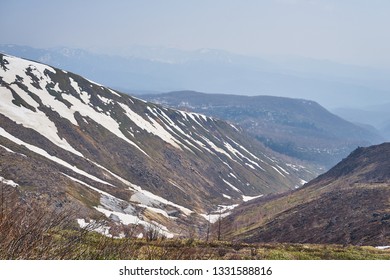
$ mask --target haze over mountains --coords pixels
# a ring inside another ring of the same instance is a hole
[[[370,124],[378,129],[383,137],[388,140],[390,139],[390,104],[389,102],[385,102],[382,104],[373,106],[369,106],[362,108],[338,108],[333,110],[334,113],[352,122],[363,125],[366,124]]]
[[[208,49],[190,52],[166,48],[136,47],[128,48],[113,55],[98,54],[79,49],[65,48],[38,49],[25,46],[0,44],[0,51],[10,54],[42,62],[74,72],[101,83],[128,93],[163,92],[182,90],[193,90],[202,92],[247,95],[268,95],[307,99],[315,101],[329,109],[341,108],[365,110],[370,105],[374,113],[379,111],[374,107],[390,101],[390,84],[387,78],[390,74],[390,70],[340,64],[335,62],[287,56],[262,58],[239,55],[223,51]],[[358,119],[352,118],[347,120],[373,125],[383,130],[390,121],[390,114],[387,110],[386,116],[382,116],[386,125],[379,125],[369,117],[361,114]],[[343,113],[344,118],[350,116]],[[342,114],[342,110],[335,111]]]

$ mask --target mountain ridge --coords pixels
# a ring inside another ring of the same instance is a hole
[[[144,99],[170,107],[193,111],[204,114],[228,120],[238,124],[268,147],[280,153],[321,165],[326,168],[331,167],[358,146],[365,146],[378,143],[383,140],[377,133],[351,123],[331,113],[317,103],[310,100],[270,96],[250,96],[215,94],[208,94],[191,91],[180,91],[154,95],[141,95]]]
[[[175,90],[190,89],[205,92],[221,92],[229,94],[238,93],[252,95],[266,94],[313,99],[328,108],[347,106],[357,107],[361,105],[375,105],[375,99],[389,102],[388,93],[389,85],[387,81],[388,71],[334,63],[327,61],[285,57],[281,58],[264,58],[244,56],[216,50],[180,51],[173,49],[150,48],[144,47],[136,48],[127,52],[116,51],[116,56],[99,54],[88,51],[69,48],[38,49],[30,47],[14,45],[0,45],[0,51],[22,57],[50,64],[57,67],[81,74],[92,79],[114,88],[123,89],[127,92],[142,91],[149,91],[166,92]],[[366,96],[368,92],[372,98],[368,100]]]
[[[220,208],[238,204],[247,199],[264,194],[284,191],[301,185],[303,180],[308,180],[315,175],[295,161],[286,157],[282,160],[275,154],[247,135],[238,127],[218,119],[199,114],[170,109],[126,95],[85,79],[78,75],[35,62],[0,54],[0,138],[2,186],[10,187],[6,182],[13,182],[26,194],[40,197],[61,207],[67,204],[80,207],[79,225],[103,215],[111,225],[107,231],[117,226],[131,226],[138,223],[141,227],[157,226],[168,236],[176,235],[194,228],[200,235],[205,229],[209,215]]]
[[[333,168],[306,184],[302,188],[283,195],[271,196],[251,201],[235,209],[232,215],[226,218],[226,234],[231,238],[249,242],[282,242],[305,243],[329,243],[382,246],[390,243],[390,205],[388,199],[390,195],[390,165],[389,160],[390,142],[363,148],[358,148]],[[245,213],[256,213],[250,216]]]

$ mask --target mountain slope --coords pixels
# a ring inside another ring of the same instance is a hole
[[[368,245],[373,245],[377,246],[390,244],[390,143],[385,143],[380,145],[357,149],[346,158],[326,173],[313,180],[300,189],[284,195],[266,197],[252,201],[235,209],[234,213],[225,220],[225,233],[231,238],[243,240],[249,242],[285,242],[308,243],[330,243]]]
[[[33,196],[62,207],[69,204],[80,209],[79,223],[84,224],[90,219],[97,219],[101,213],[117,225],[157,226],[168,235],[180,234],[192,227],[201,230],[206,221],[207,213],[217,210],[218,205],[229,206],[239,204],[249,197],[285,191],[299,185],[313,175],[290,159],[277,159],[277,155],[243,133],[241,129],[220,120],[198,114],[169,109],[125,95],[85,79],[77,75],[35,62],[0,54],[0,173],[2,186],[12,187],[8,182],[14,182],[26,197]]]
[[[267,146],[276,151],[299,159],[304,160],[329,168],[339,161],[358,146],[365,146],[381,142],[382,138],[376,133],[346,121],[337,116],[332,114],[315,102],[306,100],[267,96],[246,96],[215,94],[208,94],[186,91],[154,95],[142,95],[142,98],[161,104],[175,108],[185,109],[231,121],[238,124]]]

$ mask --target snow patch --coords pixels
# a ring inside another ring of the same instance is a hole
[[[180,210],[186,215],[189,215],[194,212],[190,210],[189,209],[174,203],[156,195],[148,191],[144,190],[139,187],[136,191],[136,193],[131,196],[130,201],[139,203],[142,205],[150,206],[153,207],[161,205],[159,204],[169,205],[179,209]]]
[[[107,88],[111,93],[119,97],[121,97],[121,95],[120,95],[115,91],[109,88]],[[131,101],[134,103],[132,100]]]
[[[241,193],[241,191],[229,182],[224,179],[222,179],[227,185],[237,192]]]
[[[104,195],[108,197],[115,198],[115,199],[117,198],[112,195],[99,189],[92,186],[86,183],[71,176],[64,173],[62,173],[62,174],[70,179],[87,187],[99,193],[100,194]]]
[[[109,233],[110,227],[101,225],[94,220],[91,220],[91,222],[86,222],[85,219],[77,219],[78,224],[82,229],[91,230],[108,237],[112,237],[113,236]]]
[[[133,224],[134,225],[141,225],[145,227],[146,228],[151,228],[149,227],[155,228],[161,231],[161,234],[165,235],[168,238],[173,238],[174,234],[169,231],[166,227],[156,222],[149,222],[151,223],[142,220],[137,216],[129,214],[121,213],[122,212],[112,211],[108,210],[101,207],[94,207],[96,210],[102,213],[107,217],[110,218],[111,214],[117,216],[122,224],[127,225]]]
[[[240,131],[237,127],[232,124],[229,125],[238,132],[240,132]]]
[[[375,248],[382,250],[385,250],[390,249],[390,246],[376,246]]]
[[[255,167],[253,165],[246,163],[244,164],[249,167],[250,167],[250,168],[255,170]]]
[[[1,176],[0,177],[0,182],[13,187],[15,188],[19,186],[20,185],[16,183],[12,180],[8,180]]]
[[[218,209],[215,211],[211,212],[207,214],[199,214],[207,220],[212,224],[218,221],[218,220],[228,216],[231,214],[231,210],[232,210],[240,204],[236,204],[232,205],[218,205]]]
[[[25,147],[33,152],[45,157],[50,160],[59,164],[77,173],[93,180],[97,182],[113,186],[113,185],[90,174],[82,170],[57,157],[53,156],[49,154],[44,150],[40,148],[33,145],[27,143],[15,137],[7,132],[2,128],[0,126],[0,135],[19,145],[25,146]]]
[[[41,81],[47,80],[47,76],[44,74],[45,70],[50,71],[48,72],[57,73],[54,69],[46,65],[18,58],[13,56],[8,55],[3,57],[8,61],[9,65],[7,65],[8,70],[4,71],[1,67],[0,70],[4,72],[4,75],[2,75],[3,81],[10,84],[16,80],[16,75],[20,75],[20,69],[24,69],[31,68],[31,72]]]
[[[288,175],[291,173],[288,172],[280,166],[278,164],[277,167],[279,169],[286,174]]]
[[[7,152],[23,156],[24,157],[28,157],[24,154],[20,153],[18,153],[2,145],[0,145],[0,147],[4,148]]]
[[[71,77],[69,77],[69,83],[79,95],[81,100],[71,95],[65,93],[61,93],[58,84],[54,84],[49,77],[44,74],[45,70],[55,73],[55,70],[47,66],[21,59],[7,56],[6,58],[9,63],[9,70],[3,71],[1,67],[0,71],[3,81],[11,85],[18,95],[31,106],[35,109],[36,113],[24,107],[18,107],[12,103],[13,98],[12,94],[8,89],[8,95],[5,89],[0,96],[0,110],[8,116],[14,121],[21,124],[26,127],[32,128],[58,146],[75,154],[82,157],[83,155],[70,146],[65,139],[59,138],[56,126],[44,113],[37,109],[39,105],[28,93],[13,83],[17,80],[17,75],[21,77],[28,90],[39,97],[44,105],[59,113],[60,116],[68,120],[73,124],[77,126],[78,124],[74,117],[74,113],[79,112],[83,117],[88,117],[104,127],[123,140],[134,146],[140,151],[146,155],[148,155],[133,142],[126,138],[121,131],[117,122],[107,115],[98,112],[99,108],[94,108],[90,106],[90,95],[86,92],[81,90],[79,84]],[[46,86],[50,86],[54,90],[61,94],[64,99],[73,105],[69,108],[62,102],[58,100],[47,91]],[[29,67],[38,79],[40,89],[35,86],[33,86],[34,82],[30,76],[26,72]]]
[[[112,215],[119,217],[121,223],[125,225],[134,224],[141,224],[146,223],[143,221],[138,217],[134,215],[122,213],[122,212],[108,210],[100,206],[98,207],[94,207],[96,210],[102,213],[107,217],[109,217]]]
[[[70,83],[71,85],[79,95],[81,99],[82,99],[85,104],[89,104],[90,102],[91,95],[90,94],[86,92],[81,90],[80,86],[78,84],[73,78],[69,77]]]
[[[144,118],[133,111],[126,105],[121,103],[118,103],[122,108],[129,119],[133,122],[140,128],[160,138],[164,141],[176,148],[180,149],[181,151],[181,147],[177,144],[181,144],[179,143],[181,142],[176,139],[166,130],[157,122],[153,119],[149,117],[149,121],[145,120]]]
[[[244,159],[251,163],[250,164],[246,163],[245,164],[251,168],[254,169],[256,168],[253,165],[257,166],[258,168],[264,171],[265,171],[258,163],[250,159],[244,155],[230,144],[226,142],[224,142],[224,146],[234,155],[240,160],[243,161]],[[259,160],[259,159],[248,151],[243,147],[235,142],[229,138],[232,141],[238,146],[244,150],[254,158],[257,160]]]
[[[157,110],[156,108],[152,109],[148,106],[147,109],[155,116],[160,119],[164,121],[164,120],[169,124],[166,127],[167,130],[179,137],[186,143],[190,146],[202,152],[204,152],[201,150],[189,141],[189,140],[194,141],[193,137],[184,132],[180,127],[161,110]],[[189,139],[183,139],[183,136],[187,138]],[[183,145],[185,143],[181,142],[179,142]],[[186,126],[187,125],[180,123],[184,126]],[[188,150],[192,152],[191,148]],[[173,131],[176,130],[177,132]]]
[[[244,202],[245,202],[258,198],[263,196],[264,195],[252,196],[248,196],[242,195],[242,198]]]
[[[108,98],[103,97],[99,95],[96,96],[104,103],[104,104],[109,105],[109,104],[114,102],[114,101]]]
[[[83,157],[83,155],[75,149],[64,139],[59,137],[57,128],[54,122],[51,121],[43,112],[36,109],[36,112],[35,112],[24,107],[23,106],[19,107],[12,103],[13,98],[12,94],[9,90],[7,93],[3,91],[0,97],[0,111],[9,118],[17,123],[22,125],[27,128],[30,128],[36,131],[44,137],[60,148],[68,151],[78,156]],[[25,100],[27,99],[32,107],[36,108],[40,105],[34,101],[26,92],[18,88],[14,88],[16,89],[19,96]],[[63,104],[64,107],[66,107],[62,102],[56,102]],[[44,101],[47,100],[43,99],[43,103],[45,103]],[[59,109],[61,106],[60,106],[55,109]],[[51,102],[45,102],[49,104]]]
[[[285,177],[285,176],[282,172],[281,174],[281,170],[280,172],[279,169],[275,168],[277,167],[271,166],[272,168],[278,172],[281,176]]]
[[[83,117],[88,117],[96,122],[118,137],[135,147],[144,154],[148,156],[140,147],[126,137],[121,131],[117,122],[111,117],[96,111],[91,107],[83,103],[78,99],[70,95],[63,95],[63,98],[73,104],[71,108],[74,112],[79,112]]]
[[[291,168],[296,171],[299,171],[299,166],[292,164],[286,163],[286,167],[287,166]]]
[[[212,149],[218,153],[222,154],[226,156],[231,159],[231,160],[236,162],[231,156],[231,155],[221,148],[220,148],[217,146],[210,140],[204,136],[200,136],[211,148]]]

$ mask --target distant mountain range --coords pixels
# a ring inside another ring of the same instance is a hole
[[[222,220],[224,237],[249,242],[276,242],[344,244],[368,245],[381,246],[390,244],[390,210],[389,206],[390,188],[390,142],[379,145],[357,149],[332,169],[295,191],[281,195],[267,196],[253,200],[236,208],[230,216]]]
[[[388,79],[390,70],[374,69],[364,67],[339,64],[333,62],[293,57],[276,57],[260,58],[234,54],[220,50],[204,49],[196,51],[182,51],[165,48],[135,47],[117,52],[121,55],[104,55],[78,49],[66,48],[38,49],[25,46],[9,45],[2,44],[0,48],[2,52],[52,65],[81,75],[111,87],[128,93],[149,92],[164,92],[182,90],[193,90],[203,92],[248,95],[268,95],[307,99],[315,101],[329,109],[341,107],[354,108],[390,102],[390,83]]]
[[[181,91],[154,95],[141,95],[144,99],[170,107],[199,113],[227,120],[238,124],[269,148],[286,155],[310,162],[320,167],[328,169],[345,157],[358,146],[365,146],[381,142],[385,139],[375,130],[359,126],[349,122],[331,113],[314,101],[270,96],[247,96],[220,94],[209,94],[187,91]]]
[[[331,110],[336,114],[344,118],[345,119],[355,123],[363,125],[366,124],[370,124],[376,128],[386,139],[386,140],[390,140],[390,102],[384,103],[380,105],[374,106],[367,106],[360,108],[338,108]]]
[[[21,58],[0,54],[0,185],[2,189],[16,190],[26,204],[32,201],[57,209],[76,209],[80,226],[95,220],[103,218],[109,223],[103,230],[105,234],[122,235],[124,227],[138,225],[136,235],[141,234],[146,227],[156,227],[167,236],[185,236],[190,230],[202,234],[215,211],[230,209],[241,203],[262,195],[278,193],[294,189],[317,175],[294,159],[275,153],[248,135],[239,127],[231,123],[200,114],[171,109],[135,98],[88,80],[70,72]]]

